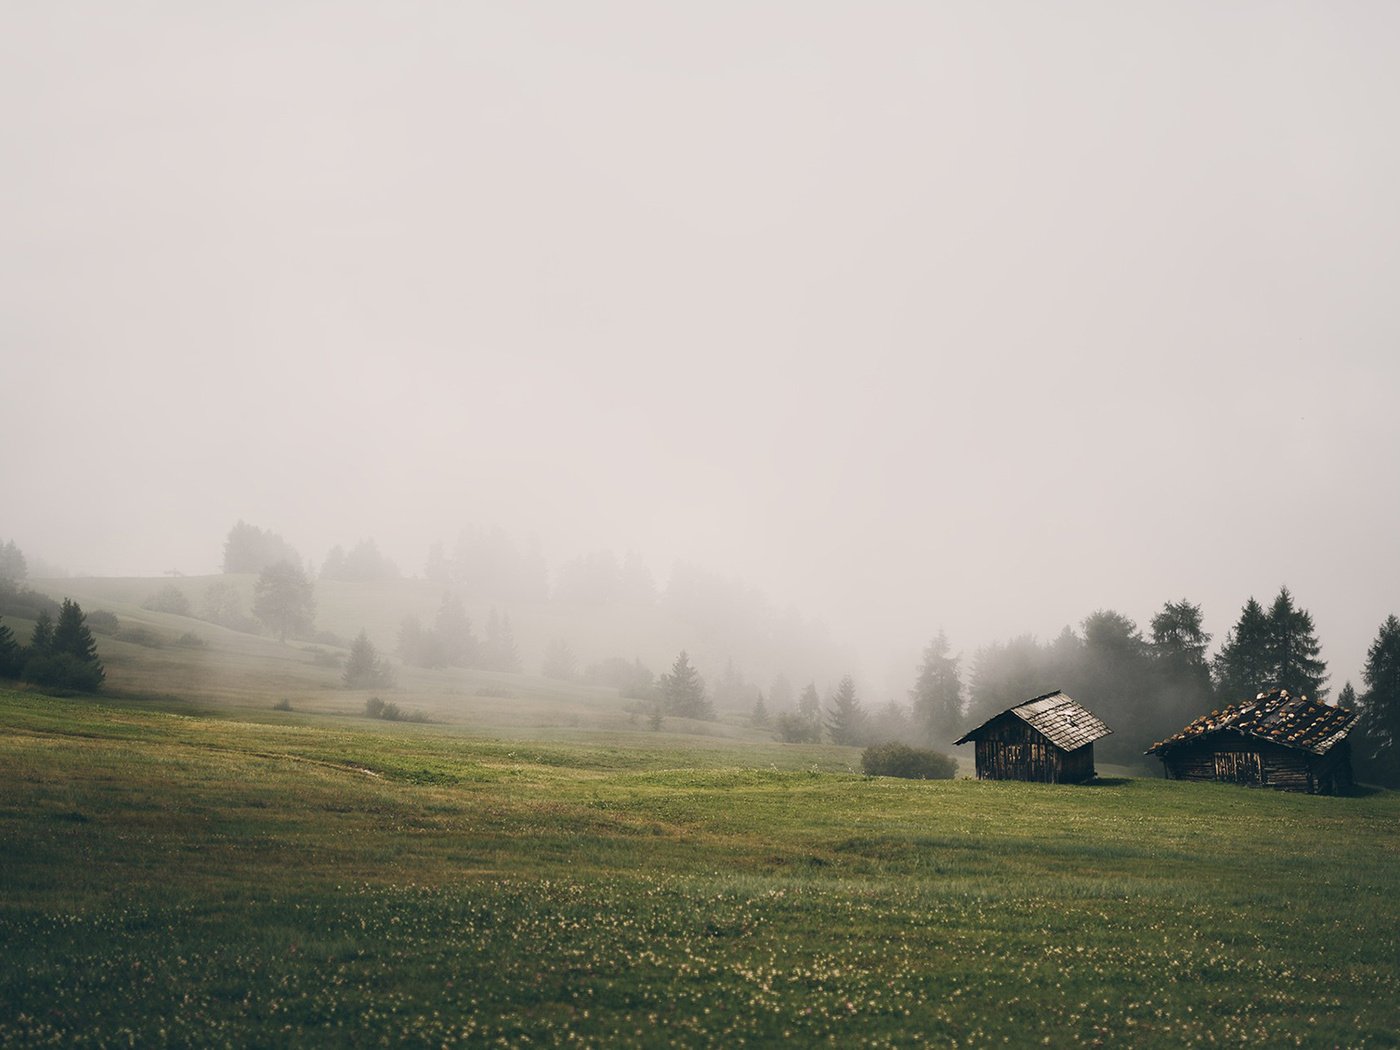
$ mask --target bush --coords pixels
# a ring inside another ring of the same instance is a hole
[[[289,712],[293,710],[290,700],[286,698],[284,698],[277,701],[272,705],[274,711],[285,711]]]
[[[186,632],[180,635],[176,640],[175,644],[182,647],[191,648],[203,648],[206,644],[205,640],[199,635],[193,632]]]
[[[185,593],[173,584],[167,584],[142,603],[142,609],[185,616],[191,615],[192,607],[190,600]]]
[[[780,713],[775,722],[776,735],[780,741],[788,743],[819,743],[821,739],[820,726],[815,722],[796,713],[790,712]]]
[[[116,632],[115,636],[118,640],[151,648],[161,648],[164,642],[158,634],[140,626],[136,626],[123,629]]]
[[[867,776],[886,776],[913,779],[951,779],[956,775],[957,763],[953,757],[929,750],[914,749],[899,743],[889,743],[866,748],[862,755],[862,769]]]
[[[365,713],[367,717],[374,718],[382,718],[385,710],[388,705],[380,698],[375,696],[367,699],[365,705]]]
[[[96,610],[90,614],[86,614],[86,621],[92,632],[113,635],[117,633],[119,625],[118,616],[107,610]]]

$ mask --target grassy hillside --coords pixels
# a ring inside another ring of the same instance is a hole
[[[1316,799],[1208,785],[1129,780],[1084,787],[867,779],[845,772],[853,752],[640,733],[611,739],[579,730],[556,742],[485,738],[462,726],[385,724],[332,716],[169,713],[149,703],[0,693],[0,1043],[423,1044],[739,1045],[785,1039],[853,1045],[1109,1044],[1394,1045],[1400,1025],[1400,795]]]

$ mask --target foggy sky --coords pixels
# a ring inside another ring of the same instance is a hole
[[[1218,642],[1250,594],[1267,602],[1285,582],[1314,614],[1339,689],[1387,613],[1400,610],[1400,421],[1397,416],[1400,261],[1400,8],[1388,3],[588,3],[76,3],[36,0],[0,5],[0,327],[7,447],[0,466],[0,538],[73,570],[117,574],[216,571],[224,534],[238,518],[278,531],[310,558],[370,535],[408,571],[419,572],[429,543],[474,522],[539,536],[552,565],[595,547],[639,550],[662,579],[677,557],[734,572],[857,644],[878,673],[945,626],[959,651],[1018,632],[1047,636],[1103,606],[1145,621],[1168,598],[1201,602]]]

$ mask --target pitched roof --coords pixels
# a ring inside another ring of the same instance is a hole
[[[1176,745],[1203,737],[1212,733],[1228,730],[1320,755],[1324,754],[1347,735],[1355,725],[1356,713],[1347,709],[1330,706],[1303,696],[1293,697],[1285,690],[1277,690],[1196,719],[1175,735],[1153,745],[1146,754],[1159,753]]]
[[[971,730],[954,744],[961,744],[973,739],[978,732],[1004,714],[1014,714],[1046,737],[1059,748],[1070,751],[1110,734],[1112,730],[1093,714],[1062,692],[1055,691],[1031,699],[1013,707]]]

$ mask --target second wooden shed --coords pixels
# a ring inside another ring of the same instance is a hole
[[[1103,722],[1067,695],[1057,690],[1031,699],[1002,712],[967,733],[955,743],[975,742],[976,775],[981,779],[1008,779],[1054,783],[1080,783],[1094,777],[1093,742],[1113,732]]]

